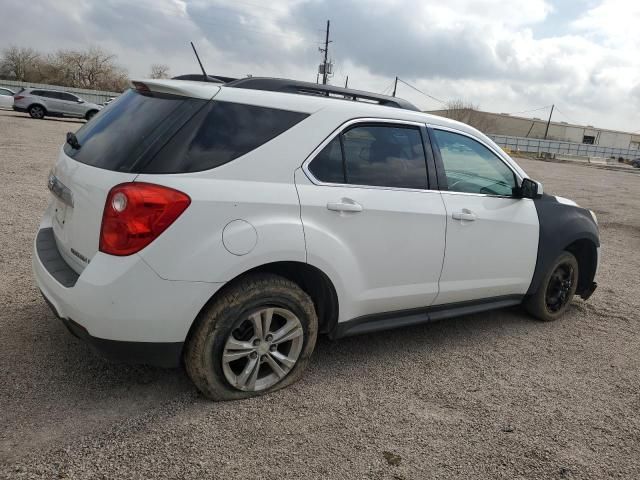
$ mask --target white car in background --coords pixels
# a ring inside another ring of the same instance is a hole
[[[34,274],[41,292],[70,331],[109,358],[166,366],[184,365],[197,387],[209,398],[220,400],[244,398],[280,389],[300,378],[321,333],[337,338],[522,304],[535,317],[549,322],[562,316],[576,293],[586,300],[594,290],[600,242],[595,214],[569,200],[541,193],[543,189],[489,138],[468,125],[423,113],[402,99],[312,83],[254,77],[221,84],[176,80],[141,80],[75,134],[70,132],[47,182],[53,196],[35,237],[33,261]]]
[[[16,93],[9,89],[4,87],[0,87],[0,109],[13,109],[14,101],[13,96]]]

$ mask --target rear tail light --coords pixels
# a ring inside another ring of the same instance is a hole
[[[186,194],[170,188],[153,184],[135,182],[117,185],[111,189],[107,197],[103,214],[100,236],[99,248],[101,252],[113,255],[122,256],[130,255],[139,251],[151,243],[179,217],[189,205],[191,200]]]
[[[24,98],[24,96],[20,95],[16,95],[12,98],[14,98],[14,100],[20,100]]]

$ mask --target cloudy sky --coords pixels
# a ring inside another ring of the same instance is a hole
[[[342,84],[348,74],[350,87],[388,93],[396,75],[423,92],[441,100],[462,99],[494,112],[523,112],[523,116],[547,117],[549,104],[556,104],[554,120],[588,124],[630,131],[640,131],[640,0],[203,0],[30,0],[28,8],[17,0],[0,0],[0,47],[10,44],[33,47],[43,51],[97,45],[118,55],[118,61],[134,77],[145,77],[152,63],[166,63],[174,74],[198,72],[188,41],[194,40],[209,73],[232,76],[258,75],[279,76],[315,81],[326,20],[331,19],[330,55],[336,62],[332,83]],[[442,104],[401,83],[397,93],[425,109],[438,109]],[[24,28],[25,14],[35,25]]]

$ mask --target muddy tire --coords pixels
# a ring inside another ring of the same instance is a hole
[[[565,251],[556,260],[546,274],[537,292],[525,300],[524,305],[527,311],[533,316],[539,320],[544,321],[553,321],[558,319],[565,313],[571,302],[575,294],[577,287],[579,275],[578,263],[574,255]]]
[[[269,274],[256,274],[245,277],[222,291],[206,306],[198,317],[185,347],[184,359],[187,372],[198,389],[207,397],[216,401],[243,399],[269,393],[287,386],[301,378],[314,349],[317,337],[318,321],[312,300],[298,285],[280,276]]]

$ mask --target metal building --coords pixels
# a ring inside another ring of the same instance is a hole
[[[492,136],[494,135],[540,139],[545,137],[547,121],[539,118],[528,118],[469,109],[463,109],[431,111],[427,113],[448,117],[470,124],[484,133]],[[576,143],[628,150],[640,150],[640,133],[632,133],[598,128],[591,126],[576,125],[565,122],[551,122],[547,136],[547,140]]]

